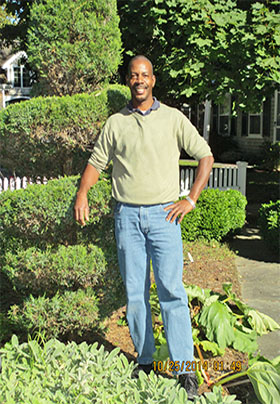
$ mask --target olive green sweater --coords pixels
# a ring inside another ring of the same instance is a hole
[[[179,110],[167,106],[161,103],[159,108],[144,116],[137,112],[131,112],[125,107],[120,112],[113,115],[108,119],[96,143],[89,161],[100,173],[112,159],[113,163],[112,182],[112,196],[118,201],[133,204],[142,204],[147,205],[164,203],[177,200],[179,195],[179,163],[180,152],[182,148],[191,156],[198,160],[204,157],[212,155],[209,146],[186,117]]]

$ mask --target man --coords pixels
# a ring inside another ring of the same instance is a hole
[[[197,395],[197,382],[194,373],[187,372],[185,365],[187,361],[193,361],[193,346],[191,326],[187,297],[182,282],[183,258],[180,223],[185,215],[195,208],[195,204],[208,179],[213,163],[213,158],[209,147],[190,122],[180,111],[158,102],[151,94],[156,81],[151,63],[146,57],[139,55],[131,60],[128,68],[127,83],[131,92],[131,100],[128,106],[108,119],[98,140],[81,180],[75,206],[75,217],[83,226],[89,217],[87,192],[97,181],[100,173],[112,159],[113,161],[112,184],[112,194],[117,202],[115,212],[115,231],[121,275],[125,285],[127,298],[127,318],[132,339],[138,355],[138,368],[148,373],[152,370],[153,356],[155,349],[149,300],[150,274],[150,258],[152,262],[171,361],[179,363],[176,370],[181,384],[186,390],[190,399]],[[179,201],[179,172],[178,161],[182,147],[199,161],[196,179],[188,197]]]

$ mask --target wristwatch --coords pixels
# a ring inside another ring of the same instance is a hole
[[[187,195],[186,199],[186,201],[187,199],[192,206],[194,210],[196,207],[196,205],[194,201],[188,196]]]

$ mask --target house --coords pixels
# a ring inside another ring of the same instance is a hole
[[[249,154],[260,154],[264,141],[268,141],[274,143],[280,140],[280,90],[275,90],[273,94],[263,102],[262,108],[260,112],[251,112],[247,113],[239,111],[236,116],[232,116],[231,112],[232,108],[232,104],[234,101],[230,95],[227,96],[222,105],[217,105],[213,106],[212,115],[212,132],[223,137],[228,137],[235,141],[240,151]]]
[[[233,115],[232,108],[234,99],[229,93],[225,98],[223,104],[217,105],[208,101],[191,108],[188,104],[184,104],[182,110],[199,130],[210,144],[218,161],[233,162],[240,160],[249,160],[252,158],[260,156],[265,142],[275,143],[280,141],[280,89],[273,91],[270,97],[264,101],[261,111],[256,113],[247,113],[240,111]]]
[[[30,99],[30,94],[32,86],[32,77],[33,75],[31,71],[28,67],[27,58],[27,54],[23,51],[19,51],[15,53],[11,53],[11,48],[7,48],[0,50],[0,109],[4,108],[8,105],[12,103],[18,102],[23,100]]]

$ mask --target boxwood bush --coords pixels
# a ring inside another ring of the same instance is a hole
[[[202,192],[198,200],[196,209],[185,216],[181,224],[182,234],[183,239],[189,241],[193,241],[199,238],[209,240],[214,239],[220,241],[227,235],[236,231],[237,229],[242,228],[245,222],[246,214],[245,209],[247,202],[246,197],[236,190],[231,190],[221,191],[217,189],[207,189]]]
[[[110,229],[104,234],[104,228],[100,229],[98,225],[105,216],[111,214],[111,183],[104,176],[88,193],[89,204],[91,211],[88,229],[82,229],[74,220],[73,211],[79,180],[79,176],[73,176],[50,181],[45,185],[31,185],[24,189],[13,191],[8,191],[0,193],[0,237],[1,241],[0,254],[4,254],[8,251],[15,251],[18,249],[24,249],[35,246],[39,248],[44,248],[48,245],[56,246],[60,244],[69,245],[73,245],[81,242],[89,237],[88,232],[92,231],[91,236],[91,240],[94,244],[97,239],[103,239],[111,235]]]
[[[9,311],[8,316],[12,323],[13,327],[21,332],[26,332],[32,334],[37,331],[43,334],[46,338],[57,337],[75,338],[77,335],[81,335],[86,332],[90,332],[99,327],[99,313],[98,300],[93,290],[89,288],[84,290],[80,289],[76,291],[67,291],[63,293],[58,292],[51,298],[44,296],[34,297],[31,295],[26,299],[22,305],[13,305]]]
[[[62,291],[67,289],[74,290],[81,288],[94,287],[99,282],[100,284],[106,271],[107,262],[101,249],[96,246],[90,244],[86,246],[81,245],[69,246],[60,245],[57,249],[48,248],[44,251],[34,247],[19,251],[17,254],[7,252],[5,259],[5,263],[3,271],[17,290],[26,294],[32,293],[33,297],[41,294],[54,295],[58,290]]]
[[[1,298],[2,323],[7,325],[9,308],[12,304],[17,303],[17,319],[10,313],[10,321],[12,318],[12,329],[22,326],[25,333],[30,329],[40,329],[42,325],[42,318],[50,316],[52,320],[57,313],[57,326],[59,330],[68,330],[74,313],[66,310],[69,298],[66,292],[71,293],[74,300],[76,290],[92,288],[97,299],[91,309],[96,315],[95,324],[99,323],[114,310],[124,304],[125,295],[118,267],[113,227],[111,189],[111,183],[104,174],[98,183],[89,192],[88,197],[91,210],[89,224],[83,228],[74,221],[73,208],[79,181],[79,176],[66,177],[50,181],[45,185],[31,185],[24,189],[16,191],[7,191],[0,194],[0,243],[1,275],[5,277],[7,286]],[[84,324],[83,304],[79,304],[76,300],[77,323],[80,318],[80,330],[86,331]],[[0,330],[0,340],[6,338],[9,333]],[[37,304],[33,303],[26,297],[31,293]],[[43,306],[40,315],[37,311],[36,304]],[[53,326],[55,334],[59,332]],[[12,288],[17,292],[15,297]],[[28,322],[25,316],[29,313]]]
[[[128,102],[130,92],[127,87],[119,85],[112,85],[102,90],[89,94],[78,94],[73,96],[55,97],[39,97],[20,103],[14,104],[0,111],[0,160],[3,167],[24,176],[36,176],[57,177],[64,174],[68,175],[80,173],[83,169],[92,149],[96,137],[99,133],[108,116],[120,110]]]
[[[271,201],[272,202],[266,204],[262,204],[262,205],[259,211],[259,217],[260,231],[263,238],[269,247],[275,251],[279,251],[280,247],[280,200],[275,202]]]

